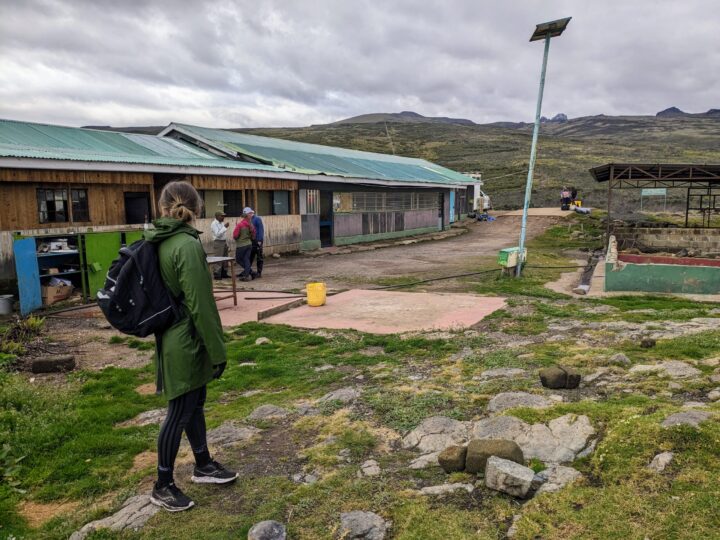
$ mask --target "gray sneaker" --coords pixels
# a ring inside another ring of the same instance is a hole
[[[222,465],[212,459],[208,464],[203,467],[199,467],[195,466],[191,480],[193,483],[219,484],[226,484],[234,481],[239,477],[238,473],[225,469]]]
[[[194,502],[188,497],[173,483],[166,486],[160,487],[155,484],[150,498],[150,502],[171,512],[178,512],[190,509],[194,506]]]

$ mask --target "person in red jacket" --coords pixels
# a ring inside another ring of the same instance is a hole
[[[243,281],[249,281],[253,279],[251,264],[252,243],[255,238],[255,230],[252,224],[251,219],[253,212],[251,208],[247,207],[243,211],[243,218],[236,226],[233,232],[233,237],[236,242],[236,250],[235,254],[236,262],[242,266],[243,270],[239,277]]]

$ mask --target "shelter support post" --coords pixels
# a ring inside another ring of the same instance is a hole
[[[606,233],[606,240],[605,244],[608,244],[611,233],[611,225],[612,221],[611,216],[612,190],[613,184],[614,168],[612,165],[610,168],[610,176],[608,182],[607,208],[607,213],[606,220],[607,218]]]

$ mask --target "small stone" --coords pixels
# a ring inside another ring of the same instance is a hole
[[[438,461],[440,465],[446,473],[457,472],[464,470],[466,461],[467,447],[454,445],[444,449],[438,456]]]
[[[377,461],[373,459],[369,459],[362,463],[360,467],[360,472],[362,476],[371,477],[378,476],[382,473],[379,465]]]
[[[494,456],[521,464],[524,464],[524,456],[522,451],[515,441],[496,439],[477,439],[472,441],[468,444],[465,465],[465,470],[469,473],[476,473],[484,471],[489,457]]]
[[[261,338],[257,338],[255,342],[255,345],[259,345],[272,344],[272,342],[269,338],[265,337],[259,337]]]
[[[248,540],[286,540],[287,538],[286,528],[282,523],[271,520],[256,523],[248,532]]]
[[[266,404],[258,407],[248,416],[248,420],[254,421],[259,420],[268,420],[281,419],[286,417],[290,414],[287,410],[272,404]]]
[[[319,476],[314,473],[307,473],[301,472],[292,475],[292,479],[295,483],[299,483],[307,485],[311,485],[315,483],[319,480]]]
[[[334,369],[334,366],[329,364],[327,364],[317,367],[314,368],[314,371],[319,372],[327,371],[330,370]]]
[[[360,390],[352,387],[346,387],[331,392],[318,399],[318,403],[338,401],[344,404],[350,403],[356,400],[361,394]]]
[[[643,348],[652,348],[656,346],[656,340],[651,338],[645,338],[641,340],[640,345]]]
[[[518,368],[497,368],[484,371],[479,375],[473,377],[473,380],[484,381],[507,378],[520,378],[526,376],[526,371]]]
[[[155,409],[142,412],[132,419],[123,422],[116,425],[119,427],[141,427],[155,424],[158,425],[163,423],[167,413],[167,409],[161,408],[163,409]]]
[[[339,538],[345,540],[384,540],[388,529],[388,524],[382,517],[372,512],[354,511],[341,514],[341,524],[339,532]]]
[[[545,408],[552,406],[554,402],[542,396],[525,392],[506,392],[498,394],[491,399],[487,406],[488,412],[501,412],[508,409],[522,407],[538,409]]]
[[[714,383],[720,383],[720,373],[718,373],[711,375],[709,378],[710,381]]]
[[[618,353],[609,358],[609,363],[613,365],[625,366],[629,366],[631,363],[630,359],[626,355],[622,353]]]
[[[673,360],[669,360],[656,364],[639,364],[632,367],[629,371],[630,374],[659,372],[659,374],[668,376],[673,379],[684,378],[691,378],[700,376],[703,373],[698,369],[684,362]]]
[[[716,358],[705,359],[698,362],[702,365],[710,367],[716,367],[720,365],[720,357],[714,357]]]
[[[464,490],[471,494],[475,488],[472,484],[454,483],[449,484],[444,484],[433,486],[424,487],[419,491],[423,495],[434,496],[443,495],[460,490]]]
[[[716,401],[720,400],[720,388],[716,388],[707,394],[707,398],[711,401]]]
[[[429,467],[438,465],[438,457],[440,452],[434,452],[425,454],[418,457],[411,461],[408,468],[415,470],[424,469]]]
[[[242,397],[250,397],[264,393],[263,392],[263,390],[262,390],[256,389],[258,390],[251,390],[244,392],[239,395]]]
[[[656,455],[653,459],[648,466],[648,468],[654,471],[659,473],[663,471],[670,463],[674,457],[674,453],[670,452],[663,452]]]
[[[274,259],[279,259],[281,258],[281,254],[279,253],[273,253],[272,256]]]
[[[681,384],[674,381],[671,381],[668,385],[668,389],[673,390],[679,390],[683,388],[683,387]]]
[[[701,423],[709,419],[711,415],[708,411],[689,410],[670,415],[661,423],[662,427],[671,427],[675,426],[686,425],[698,428]]]
[[[485,472],[485,483],[488,488],[503,492],[516,497],[523,498],[528,494],[535,474],[533,470],[529,468],[509,460],[503,459],[492,455],[487,461]]]
[[[560,465],[553,465],[537,474],[544,481],[537,491],[537,494],[549,492],[554,492],[558,491],[570,483],[582,477],[582,474],[574,468]]]
[[[522,516],[518,514],[513,516],[512,523],[507,532],[505,536],[507,539],[511,539],[515,537],[518,531],[518,522]]]
[[[257,364],[256,362],[248,361],[246,362],[242,362],[237,365],[240,367],[253,367],[257,366]]]
[[[685,409],[706,408],[707,404],[703,402],[695,401],[688,401],[683,403],[682,408]]]

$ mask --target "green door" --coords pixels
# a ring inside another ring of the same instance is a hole
[[[83,235],[84,250],[87,273],[87,278],[90,300],[95,300],[97,291],[104,286],[106,275],[111,264],[118,256],[121,245],[121,232],[105,232],[103,233],[87,233]]]
[[[144,231],[142,230],[135,231],[127,231],[124,233],[125,239],[125,245],[128,246],[132,245],[135,242],[143,239],[143,235]]]

